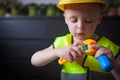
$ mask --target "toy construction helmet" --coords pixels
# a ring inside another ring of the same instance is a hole
[[[57,6],[60,10],[64,11],[64,5],[69,4],[82,3],[98,3],[103,5],[103,9],[106,10],[108,6],[107,2],[105,1],[107,0],[60,0],[60,1]]]

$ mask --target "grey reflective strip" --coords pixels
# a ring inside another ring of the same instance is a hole
[[[110,73],[102,73],[93,71],[89,71],[89,75],[85,74],[75,74],[65,73],[61,72],[61,80],[115,80],[112,74]],[[87,76],[89,76],[89,79],[87,79]]]
[[[65,73],[61,73],[61,80],[86,80],[87,76],[87,74],[73,74]]]

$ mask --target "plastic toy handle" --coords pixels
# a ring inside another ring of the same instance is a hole
[[[104,54],[98,57],[98,61],[103,71],[108,72],[110,72],[112,70],[113,66],[111,62],[108,57]]]
[[[64,64],[69,61],[68,59],[64,58],[60,58],[58,61],[58,62],[60,65]]]

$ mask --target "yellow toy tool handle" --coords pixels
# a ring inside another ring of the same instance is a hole
[[[96,41],[92,39],[86,39],[86,40],[82,42],[85,44],[82,48],[82,50],[83,50],[85,54],[90,55],[94,55],[96,53],[96,49],[95,48],[91,48],[90,45],[92,44],[96,44]]]
[[[64,64],[69,61],[67,58],[60,58],[58,61],[58,62],[60,65]]]
[[[91,48],[90,45],[92,44],[96,44],[96,41],[92,39],[88,39],[82,42],[86,45],[82,47],[82,51],[83,50],[85,54],[90,55],[94,55],[96,51],[96,49]],[[58,62],[60,65],[64,64],[69,61],[68,59],[64,58],[60,58],[58,61]]]

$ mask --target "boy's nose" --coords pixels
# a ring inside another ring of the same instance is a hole
[[[85,29],[85,25],[84,25],[83,21],[79,21],[78,24],[78,28],[82,30],[84,30]]]

